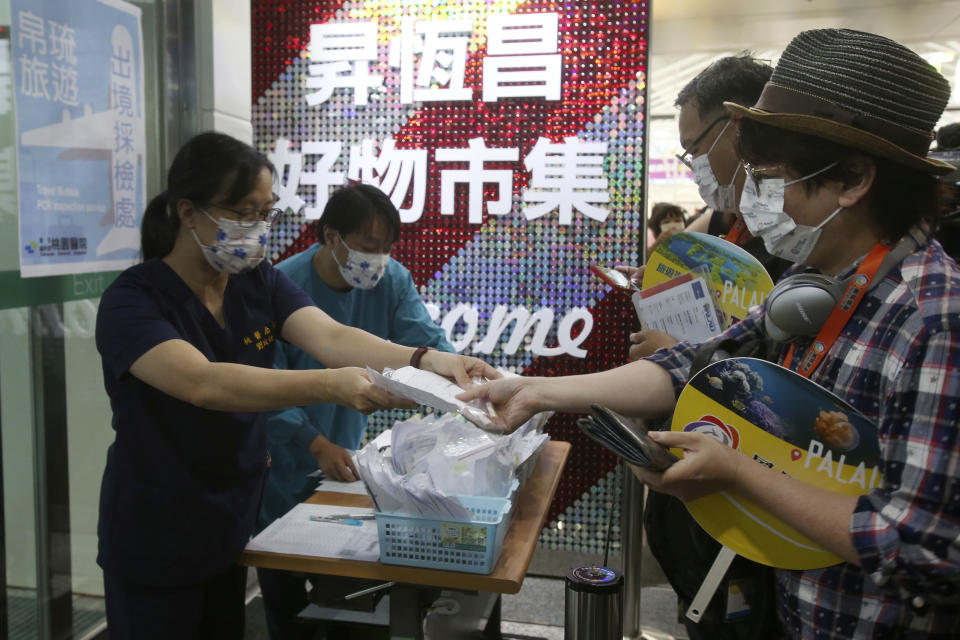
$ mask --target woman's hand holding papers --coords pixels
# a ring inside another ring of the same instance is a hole
[[[486,401],[491,408],[490,415],[508,433],[512,432],[536,414],[545,411],[560,411],[586,414],[594,403],[602,404],[627,416],[644,418],[664,415],[673,409],[675,397],[671,379],[665,369],[649,361],[642,360],[610,370],[575,376],[541,377],[510,376],[474,387],[456,396],[460,400],[466,402],[477,399]]]
[[[323,401],[334,402],[368,415],[380,409],[393,408],[416,408],[416,403],[383,390],[373,384],[364,369],[356,367],[342,367],[335,369],[328,369],[324,371],[323,387],[325,391]]]
[[[627,359],[632,362],[650,355],[660,348],[668,347],[676,344],[677,340],[665,332],[653,330],[644,330],[632,333],[629,335],[630,345]],[[637,267],[617,264],[614,268],[618,271],[625,274],[630,280],[640,286],[645,269],[644,265]]]
[[[659,431],[650,431],[649,437],[664,446],[683,449],[683,458],[661,473],[631,465],[631,470],[639,480],[654,490],[674,496],[686,503],[717,491],[736,491],[740,467],[746,460],[744,455],[706,434]]]

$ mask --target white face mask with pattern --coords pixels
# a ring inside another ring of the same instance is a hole
[[[374,288],[380,281],[390,260],[390,253],[366,253],[354,250],[347,245],[342,236],[338,232],[338,238],[348,252],[345,264],[341,264],[334,251],[330,251],[344,280],[352,287],[366,290]]]
[[[222,218],[216,219],[200,207],[196,208],[218,225],[217,231],[213,245],[206,245],[201,242],[194,229],[190,230],[208,263],[217,271],[230,274],[239,274],[254,269],[264,258],[266,254],[267,237],[270,230],[270,223],[266,221],[258,221],[251,223],[246,223]]]
[[[799,225],[784,211],[784,197],[785,187],[805,181],[830,169],[839,163],[834,162],[822,169],[803,177],[787,182],[780,178],[754,178],[748,175],[740,201],[740,210],[745,224],[752,235],[761,238],[769,254],[796,263],[804,264],[819,240],[823,227],[844,208],[839,206],[817,226]]]

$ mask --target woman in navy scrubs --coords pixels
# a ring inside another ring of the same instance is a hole
[[[263,261],[270,224],[275,216],[274,168],[264,155],[225,134],[204,133],[190,140],[178,153],[168,173],[167,191],[150,201],[142,225],[142,263],[125,270],[103,295],[97,318],[96,340],[113,412],[114,443],[109,448],[101,491],[98,562],[103,569],[110,638],[241,639],[244,625],[245,570],[235,563],[253,528],[268,467],[262,411],[331,401],[365,412],[409,404],[372,386],[360,365],[397,368],[411,363],[466,383],[475,376],[498,377],[495,371],[478,359],[396,345],[332,320],[283,274]],[[273,369],[274,348],[279,338],[295,344],[332,369],[300,371]]]

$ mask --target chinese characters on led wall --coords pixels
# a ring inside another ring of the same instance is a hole
[[[605,369],[625,363],[628,335],[637,320],[628,299],[612,291],[589,273],[588,264],[637,264],[643,208],[647,30],[647,4],[638,2],[396,1],[253,0],[253,123],[256,143],[278,168],[280,205],[290,211],[274,225],[269,255],[276,262],[316,243],[314,224],[332,190],[353,180],[374,185],[386,192],[401,211],[403,231],[392,255],[410,270],[431,315],[444,329],[456,349],[525,375],[563,375]],[[616,484],[615,461],[581,438],[572,416],[557,414],[547,427],[555,438],[575,442],[574,453],[551,514],[542,542],[590,552],[602,541],[602,521],[592,503],[606,497]],[[391,412],[374,415],[368,434],[393,423]],[[565,518],[583,525],[565,530],[556,527]]]

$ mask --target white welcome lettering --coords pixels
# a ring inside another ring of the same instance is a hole
[[[500,304],[492,312],[486,333],[482,340],[474,342],[479,326],[479,310],[471,304],[462,302],[446,313],[440,323],[450,342],[457,352],[463,352],[470,347],[471,353],[490,355],[500,344],[504,354],[514,355],[532,330],[533,334],[527,347],[534,355],[552,357],[565,354],[584,359],[588,351],[579,347],[590,335],[593,325],[593,318],[588,309],[581,307],[572,308],[562,317],[556,331],[557,346],[547,346],[546,342],[553,326],[555,315],[553,309],[543,308],[531,313],[526,307],[518,306],[512,309]],[[428,302],[426,306],[431,318],[436,322],[440,317],[440,307]],[[501,342],[503,335],[512,323],[513,329],[506,341]],[[458,337],[454,332],[462,320],[464,327]],[[574,329],[582,323],[580,331],[574,336]]]

